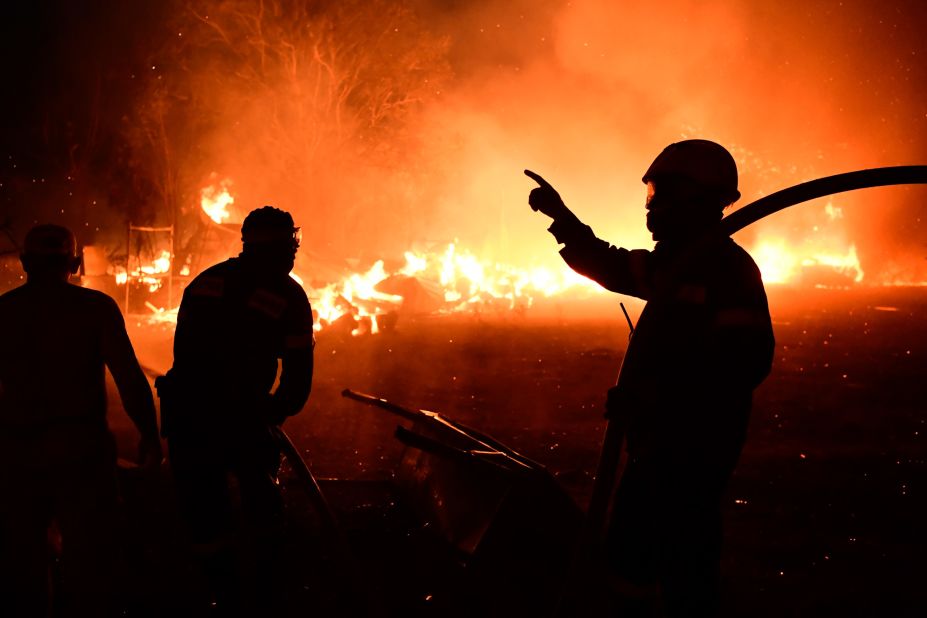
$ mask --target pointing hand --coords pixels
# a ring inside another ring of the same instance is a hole
[[[539,211],[555,220],[570,212],[569,211],[562,200],[559,194],[545,179],[535,172],[526,169],[524,171],[525,175],[537,182],[539,186],[535,188],[530,192],[528,200],[529,204],[534,211]]]

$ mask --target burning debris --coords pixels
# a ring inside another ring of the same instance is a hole
[[[147,264],[139,264],[128,273],[125,268],[114,268],[114,274],[117,285],[126,285],[130,279],[141,284],[147,285],[150,292],[156,292],[162,285],[163,279],[157,276],[162,274],[167,273],[171,270],[171,255],[169,251],[162,250],[159,256]]]
[[[394,326],[399,313],[417,314],[483,313],[504,314],[508,312],[522,313],[530,308],[538,298],[557,296],[571,290],[589,294],[598,293],[599,286],[565,268],[560,270],[544,268],[521,269],[505,264],[482,261],[470,251],[452,243],[439,252],[406,251],[403,266],[388,270],[383,260],[378,260],[366,271],[346,274],[341,280],[330,283],[307,283],[304,277],[295,272],[290,276],[305,289],[313,305],[316,331],[332,327],[349,330],[353,335],[374,334]],[[138,266],[128,273],[123,269],[115,271],[117,285],[126,285],[129,281],[148,286],[149,293],[154,293],[161,287],[163,279],[158,276],[171,270],[170,254],[164,251],[150,263]],[[176,308],[156,308],[153,318],[157,321],[176,321]]]
[[[454,242],[432,251],[406,251],[401,261],[393,259],[394,266],[387,266],[387,260],[377,260],[367,271],[347,272],[334,281],[317,281],[295,270],[290,276],[305,289],[313,306],[316,331],[331,328],[356,335],[373,334],[393,328],[400,314],[503,313],[522,313],[532,306],[537,298],[556,296],[570,290],[583,290],[589,293],[598,293],[598,286],[564,266],[555,269],[539,267],[526,269],[481,259],[473,252]],[[200,247],[200,251],[226,255],[234,253],[229,242],[219,248],[205,241],[213,229],[222,230],[227,240],[238,233],[235,214],[230,208],[236,201],[230,190],[233,181],[226,178],[200,190],[200,207],[208,219],[199,240],[188,244]],[[144,286],[149,294],[154,294],[162,287],[166,274],[176,272],[183,282],[191,275],[191,263],[201,264],[204,256],[189,254],[178,269],[169,250],[162,250],[145,264],[139,254],[135,255],[136,265],[130,271],[119,267],[111,268],[117,285]],[[165,309],[147,299],[143,305],[153,313],[149,318],[156,322],[176,322],[176,309],[171,302]],[[329,273],[344,270],[328,268]]]
[[[403,266],[387,272],[382,260],[377,261],[367,272],[348,275],[342,281],[317,288],[304,285],[318,315],[315,329],[320,330],[347,318],[357,323],[354,334],[379,332],[383,322],[392,323],[396,312],[441,314],[467,312],[478,313],[525,312],[538,298],[555,296],[569,290],[581,289],[594,293],[599,289],[595,284],[565,268],[558,270],[542,268],[521,269],[505,264],[485,262],[469,251],[451,243],[442,252],[405,252]]]
[[[598,293],[598,286],[567,268],[552,269],[540,267],[524,269],[501,263],[486,261],[454,242],[437,251],[405,251],[401,266],[387,268],[385,260],[378,260],[366,271],[347,273],[335,282],[307,282],[308,278],[294,271],[290,276],[305,289],[313,305],[316,331],[331,328],[347,331],[354,335],[374,334],[394,326],[400,312],[407,314],[490,313],[523,312],[532,306],[537,298],[556,296],[568,290],[580,289],[590,293]],[[116,266],[109,269],[118,286],[132,285],[144,287],[150,295],[163,287],[166,274],[177,270],[179,277],[185,280],[189,277],[191,256],[176,270],[170,251],[162,250],[145,263],[137,254],[132,269]],[[201,206],[214,228],[225,223],[233,216],[227,207],[235,202],[228,190],[230,182],[227,178],[219,184],[205,188],[201,191]],[[157,322],[176,322],[176,307],[161,308],[147,299],[143,304],[152,311],[151,319]]]
[[[313,267],[304,263],[290,275],[305,289],[313,305],[315,331],[329,329],[353,335],[374,334],[394,327],[400,314],[419,315],[463,313],[500,315],[526,312],[539,299],[570,293],[590,294],[602,292],[600,287],[565,266],[523,268],[483,259],[454,241],[428,250],[405,250],[402,260],[377,260],[365,271],[346,272],[343,268],[326,268],[329,273],[342,273],[327,281],[310,278]],[[842,289],[863,283],[864,275],[855,244],[846,242],[840,223],[843,213],[829,201],[823,208],[824,217],[813,227],[814,234],[798,246],[782,238],[762,237],[750,248],[767,284],[785,284]],[[205,225],[194,242],[200,253],[231,254],[238,237],[231,178],[218,179],[214,172],[211,185],[200,189],[200,204]],[[204,258],[189,252],[178,270],[172,263],[171,251],[162,250],[145,265],[136,254],[136,266],[127,272],[125,268],[113,268],[117,285],[135,284],[154,294],[162,287],[166,274],[176,272],[184,281]],[[143,305],[152,312],[151,321],[170,323],[177,320],[173,301],[163,308],[147,299]],[[211,233],[222,237],[225,243],[206,242]]]

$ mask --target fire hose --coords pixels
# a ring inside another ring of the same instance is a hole
[[[370,600],[358,584],[362,580],[354,555],[332,508],[322,492],[321,488],[296,446],[280,426],[270,425],[269,430],[278,447],[302,485],[304,490],[314,509],[320,518],[327,533],[327,540],[334,553],[335,566],[340,572],[339,583],[344,589],[340,591],[353,613],[357,615],[372,615]]]
[[[759,220],[791,206],[817,198],[853,190],[883,186],[910,184],[927,184],[927,165],[873,168],[855,171],[821,178],[796,185],[776,192],[753,202],[735,211],[721,221],[721,226],[726,235],[730,235]]]
[[[280,426],[270,425],[269,430],[277,445],[293,471],[302,484],[303,488],[313,507],[330,533],[334,535],[337,542],[339,552],[346,552],[341,555],[347,555],[347,543],[343,540],[341,529],[333,510],[324,496],[318,483],[293,442]]]

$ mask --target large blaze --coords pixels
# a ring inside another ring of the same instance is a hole
[[[312,393],[305,408],[286,424],[341,519],[361,568],[343,577],[320,517],[306,516],[306,499],[287,484],[285,583],[288,614],[344,615],[345,581],[363,587],[379,612],[394,615],[493,613],[475,588],[526,580],[527,597],[558,591],[568,577],[538,576],[490,550],[468,563],[458,551],[424,552],[438,525],[432,517],[407,528],[408,504],[393,499],[399,463],[419,448],[396,440],[396,419],[355,413],[339,394],[348,387],[439,412],[536,458],[579,506],[585,506],[602,446],[605,390],[612,386],[643,304],[605,291],[565,266],[544,217],[528,208],[526,168],[542,174],[597,236],[619,247],[650,249],[642,175],[664,146],[700,137],[725,145],[737,161],[741,198],[730,211],[790,186],[854,170],[927,163],[927,3],[922,0],[659,0],[155,0],[131,2],[5,2],[0,59],[5,90],[0,150],[0,293],[25,282],[18,258],[28,228],[46,222],[69,227],[85,249],[82,284],[102,290],[124,306],[137,359],[151,376],[167,372],[183,287],[206,268],[239,253],[240,223],[250,210],[269,204],[290,212],[303,234],[292,275],[311,300],[317,342]],[[927,367],[927,187],[910,185],[838,193],[771,215],[733,235],[763,273],[777,343],[772,374],[755,393],[748,441],[725,503],[724,615],[927,615],[923,590],[925,402],[921,386]],[[133,469],[119,475],[126,542],[119,601],[160,616],[212,597],[195,592],[208,575],[181,555],[176,496],[157,478]],[[504,503],[486,500],[504,527],[482,527],[501,554],[523,547],[551,558],[549,544],[504,541],[522,527]],[[33,449],[32,433],[0,422],[5,454],[22,453],[23,469],[36,470],[65,460]],[[122,461],[133,455],[138,436],[110,383],[107,411]],[[474,482],[474,492],[499,486],[512,499],[544,488],[529,474],[529,493],[505,483]],[[81,353],[44,359],[42,366],[73,370]],[[60,559],[44,586],[67,592]],[[80,447],[84,431],[69,426],[60,448]],[[535,524],[548,517],[537,501],[526,509]],[[27,473],[23,487],[35,495],[41,479]],[[66,315],[68,334],[87,327]],[[731,376],[718,374],[717,387],[727,389]],[[68,595],[41,608],[70,604]],[[242,343],[230,328],[228,346]],[[7,346],[15,364],[20,346]]]
[[[552,296],[578,290],[597,290],[598,286],[565,267],[555,270],[543,268],[521,269],[501,264],[483,262],[472,253],[450,243],[444,251],[431,253],[404,252],[405,264],[393,272],[386,271],[383,260],[378,260],[367,272],[348,275],[341,281],[316,289],[305,285],[299,276],[294,277],[307,291],[319,318],[315,329],[320,330],[348,315],[361,325],[352,334],[375,333],[380,330],[379,317],[402,308],[404,294],[383,292],[380,287],[412,288],[416,295],[424,294],[432,297],[423,304],[435,313],[479,312],[492,313],[527,310],[536,298]]]
[[[310,272],[295,270],[291,276],[307,291],[316,314],[315,329],[320,331],[334,324],[347,324],[353,335],[379,333],[383,319],[402,310],[410,292],[414,295],[412,311],[437,313],[484,312],[496,313],[528,310],[536,298],[558,296],[577,298],[603,291],[597,285],[561,264],[553,267],[536,265],[516,266],[484,259],[455,241],[440,249],[426,252],[411,250],[403,251],[403,264],[388,268],[384,259],[378,259],[367,270],[347,273],[335,281],[319,282]],[[772,233],[762,234],[746,245],[757,263],[766,284],[825,287],[849,287],[864,283],[864,275],[855,244],[847,239],[847,232],[843,225],[843,210],[828,200],[823,207],[811,209],[812,233],[793,241],[788,235]],[[235,203],[232,178],[225,178],[200,189],[200,209],[214,223],[227,223],[233,218],[228,206]],[[172,256],[163,250],[150,264],[139,264],[131,273],[116,271],[116,284],[123,285],[130,279],[148,287],[149,292],[155,292],[164,284],[160,275],[170,271]],[[163,308],[146,301],[155,321],[176,321],[176,308]],[[867,282],[873,285],[912,285],[914,281],[891,281]],[[185,264],[180,274],[189,275]]]
[[[382,317],[402,310],[410,289],[416,297],[411,312],[451,313],[470,312],[493,313],[528,310],[536,299],[581,291],[585,294],[601,290],[597,285],[563,265],[555,268],[542,267],[520,268],[505,264],[483,260],[457,243],[449,243],[443,249],[429,252],[409,250],[404,252],[402,265],[387,270],[384,260],[377,260],[367,271],[344,274],[339,280],[312,285],[306,282],[315,280],[310,272],[293,271],[290,276],[306,290],[316,314],[315,329],[319,331],[340,321],[349,323],[352,335],[379,333]],[[154,293],[162,287],[164,279],[156,276],[170,271],[172,258],[169,251],[162,251],[151,263],[142,264],[128,273],[122,269],[115,273],[116,285],[124,285],[130,280],[148,287],[149,292]],[[233,181],[227,178],[218,183],[206,186],[200,192],[200,209],[215,223],[227,222],[233,217],[227,207],[236,201],[229,191]],[[165,308],[146,302],[153,321],[176,321],[176,307]],[[384,287],[393,288],[394,292],[384,291]]]
[[[738,162],[743,204],[798,182],[852,169],[915,162],[923,151],[922,65],[905,63],[918,52],[916,21],[893,21],[898,47],[868,45],[853,27],[868,10],[856,3],[772,13],[747,2],[705,4],[692,0],[616,3],[599,0],[535,3],[336,2],[323,3],[190,0],[164,5],[162,31],[152,32],[143,62],[127,73],[136,86],[117,130],[127,149],[129,199],[132,220],[175,225],[179,244],[200,254],[167,257],[156,251],[118,276],[158,290],[165,267],[184,277],[227,255],[208,254],[191,237],[202,230],[203,212],[216,226],[231,225],[251,208],[270,203],[290,211],[302,227],[307,253],[295,270],[313,297],[321,325],[352,315],[370,333],[380,328],[381,316],[410,301],[400,278],[415,279],[434,312],[523,310],[538,296],[572,297],[593,287],[563,267],[542,222],[524,204],[530,185],[519,172],[526,167],[539,171],[559,189],[568,205],[602,237],[621,247],[649,247],[652,243],[644,227],[642,172],[667,142],[698,136],[724,143]],[[898,189],[839,195],[771,217],[734,237],[755,257],[767,284],[834,287],[919,284],[927,279],[922,252],[923,192]],[[87,208],[83,227],[96,226]],[[889,76],[887,66],[907,66]]]
[[[99,19],[132,25],[118,41],[63,28],[62,39],[114,67],[97,75],[91,62],[60,86],[106,82],[56,130],[57,102],[34,110],[38,134],[21,134],[24,144],[44,135],[50,149],[61,146],[61,169],[32,170],[11,151],[9,179],[0,188],[11,204],[29,204],[31,220],[53,215],[89,236],[80,240],[117,253],[126,219],[137,225],[176,225],[179,244],[186,243],[206,211],[212,222],[226,225],[255,206],[274,204],[291,211],[304,228],[306,246],[336,260],[359,259],[361,276],[380,258],[389,275],[391,259],[423,246],[442,252],[452,243],[489,269],[500,263],[521,273],[561,271],[555,247],[525,203],[524,167],[539,171],[559,189],[568,205],[604,238],[622,247],[647,247],[640,176],[654,156],[670,141],[699,136],[717,141],[732,150],[741,172],[742,204],[802,181],[855,169],[920,162],[927,136],[923,105],[927,75],[919,4],[895,0],[879,7],[860,1],[782,6],[774,11],[758,3],[685,0],[613,2],[599,0],[444,3],[425,0],[321,2],[171,0],[145,9],[126,5]],[[777,215],[736,236],[758,258],[768,282],[798,285],[912,284],[927,281],[923,244],[926,200],[922,188],[862,191]],[[122,44],[118,55],[103,44]],[[70,67],[70,55],[53,60]]]

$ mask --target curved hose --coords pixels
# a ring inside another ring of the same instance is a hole
[[[913,165],[867,169],[830,176],[810,181],[784,189],[755,201],[737,210],[722,220],[721,225],[726,235],[730,235],[769,215],[799,203],[829,195],[863,188],[904,184],[927,184],[927,165]]]

